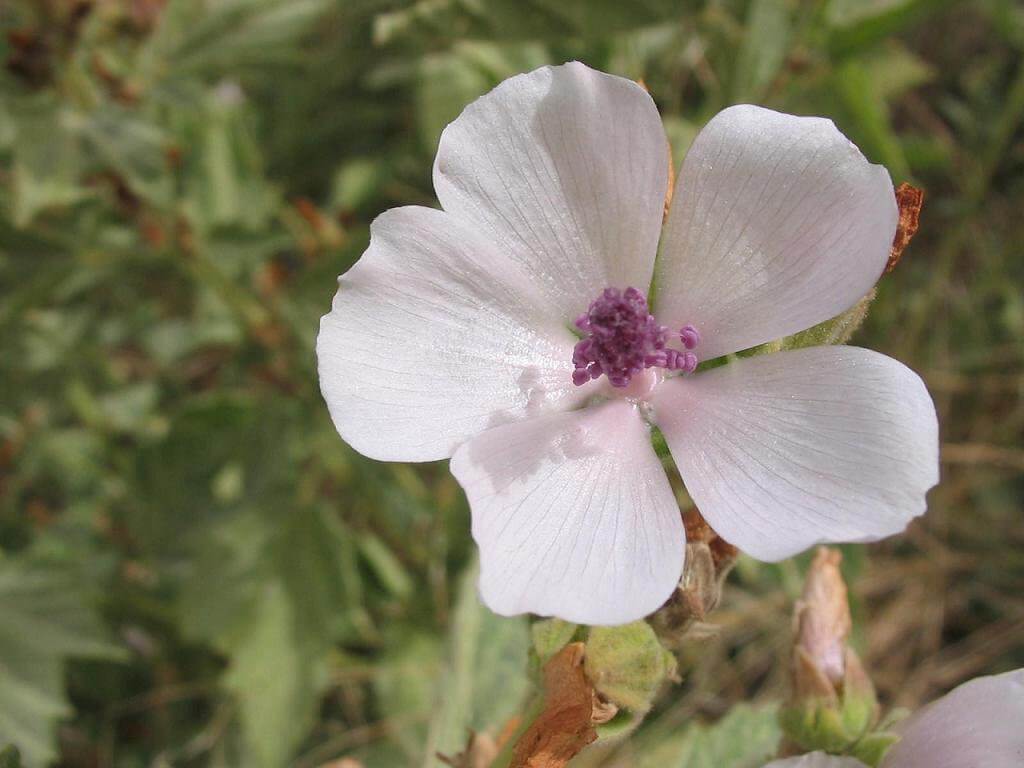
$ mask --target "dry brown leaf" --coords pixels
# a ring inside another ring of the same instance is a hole
[[[899,261],[905,249],[918,229],[920,213],[923,205],[924,191],[906,183],[902,183],[895,191],[899,212],[899,220],[886,268],[887,273],[892,271]]]
[[[585,649],[584,643],[576,642],[567,645],[547,662],[544,668],[545,705],[542,712],[515,744],[510,768],[562,768],[585,747],[597,738],[594,722],[596,699],[593,687],[585,676],[583,664]],[[602,718],[608,714],[597,709]]]

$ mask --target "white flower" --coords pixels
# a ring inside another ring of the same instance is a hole
[[[879,768],[1019,768],[1024,765],[1024,668],[1003,674],[971,680],[916,713],[901,726],[902,738],[888,751]],[[815,753],[803,757],[771,762],[766,768],[864,768],[859,761]]]
[[[683,566],[684,532],[673,491],[651,444],[651,423],[660,427],[693,500],[719,535],[755,557],[777,561],[823,541],[871,541],[897,532],[925,509],[925,492],[938,481],[935,409],[920,379],[902,364],[874,352],[850,347],[811,348],[748,358],[690,376],[695,364],[800,331],[845,311],[869,291],[885,266],[898,215],[891,181],[825,119],[795,117],[748,105],[726,108],[703,129],[685,158],[665,232],[661,230],[668,171],[668,145],[654,102],[638,84],[572,63],[513,77],[470,105],[441,135],[433,181],[443,211],[413,206],[387,211],[374,222],[369,249],[341,279],[331,312],[323,318],[317,345],[322,390],[339,434],[359,452],[379,460],[424,461],[451,457],[451,470],[467,492],[482,565],[480,587],[484,602],[501,615],[531,612],[589,624],[623,624],[656,610],[675,587]]]

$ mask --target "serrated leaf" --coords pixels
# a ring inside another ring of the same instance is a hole
[[[15,560],[0,560],[0,669],[0,743],[16,744],[29,765],[44,765],[56,758],[55,738],[57,721],[71,713],[65,696],[64,661],[69,658],[123,659],[124,650],[107,642],[105,631],[95,611],[91,608],[88,594],[74,573]]]

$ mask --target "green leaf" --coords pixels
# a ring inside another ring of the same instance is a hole
[[[902,95],[907,91],[933,81],[935,74],[931,66],[901,43],[896,42],[881,48],[861,63],[879,96],[887,102]]]
[[[862,150],[869,158],[886,166],[896,180],[906,179],[910,177],[909,165],[891,125],[889,110],[881,91],[870,77],[870,73],[859,61],[849,60],[837,69],[833,77],[836,92],[846,109],[851,115]]]
[[[0,768],[23,768],[20,752],[15,746],[9,745],[0,750]]]
[[[788,49],[791,25],[791,12],[787,0],[754,0],[750,6],[747,17],[745,39],[739,53],[733,80],[732,101],[738,103],[746,102],[757,103],[782,66]]]
[[[415,765],[420,758],[423,745],[426,740],[429,721],[434,710],[437,681],[444,664],[444,647],[439,638],[425,633],[408,634],[397,632],[388,636],[390,650],[378,665],[374,680],[374,690],[380,703],[380,711],[390,717],[405,724],[393,736],[404,754],[401,765]]]
[[[383,587],[393,596],[399,598],[405,598],[412,594],[414,587],[412,578],[398,559],[379,538],[370,533],[360,533],[356,539],[361,553],[366,562]]]
[[[436,690],[437,714],[431,723],[423,764],[430,767],[439,765],[435,753],[454,754],[463,748],[469,730],[496,732],[513,715],[519,711],[529,687],[527,669],[530,635],[525,617],[506,618],[495,615],[480,603],[476,586],[478,567],[474,565],[463,575],[450,632],[452,645],[446,671]]]
[[[655,23],[678,11],[674,0],[635,0],[627,4],[618,0],[533,0],[527,4],[511,3],[506,0],[474,0],[470,3],[459,0],[420,0],[407,8],[378,16],[374,30],[375,40],[382,44],[424,45],[441,41],[466,40],[558,40],[570,36],[589,38],[602,37]]]
[[[756,707],[740,704],[733,707],[727,715],[717,722],[709,725],[693,724],[680,733],[674,728],[661,737],[661,728],[656,728],[660,738],[641,751],[638,744],[637,754],[641,754],[635,768],[759,768],[775,757],[781,735],[777,720],[777,710],[773,707]]]
[[[932,14],[954,4],[957,0],[832,0],[828,7],[828,19],[832,28],[829,34],[827,46],[832,55],[841,58],[860,52],[885,38],[896,34],[922,21]]]
[[[65,694],[64,661],[69,658],[85,658],[119,660],[124,658],[123,650],[107,641],[105,631],[79,578],[69,570],[44,567],[13,559],[0,561],[0,668],[0,743],[15,744],[30,765],[45,765],[56,758],[55,739],[57,722],[71,713]]]
[[[45,102],[38,102],[27,106],[16,115],[12,170],[13,192],[11,219],[16,227],[26,227],[42,211],[74,205],[87,194],[78,184],[79,176],[84,164],[80,146],[70,130],[71,111]]]
[[[302,508],[278,515],[242,514],[210,528],[202,539],[196,570],[181,599],[180,623],[188,636],[211,643],[229,658],[229,668],[223,682],[238,703],[242,731],[254,765],[268,768],[283,765],[313,724],[319,698],[328,683],[327,660],[334,646],[352,628],[345,602],[345,560],[353,554],[341,544],[345,533],[331,514],[317,508]]]
[[[318,695],[324,684],[324,657],[309,658],[309,638],[299,636],[292,599],[280,582],[270,582],[259,593],[259,606],[232,648],[231,664],[223,683],[234,695],[239,706],[242,730],[255,764],[264,768],[273,768],[285,764],[293,748],[312,724]]]

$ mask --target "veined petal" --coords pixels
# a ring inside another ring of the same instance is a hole
[[[791,116],[747,104],[724,109],[701,131],[688,152],[679,177],[657,267],[654,309],[659,321],[674,328],[693,323],[702,335],[701,357],[707,359],[748,348],[806,329],[845,311],[869,291],[884,269],[899,217],[891,180],[884,167],[869,164],[859,150],[827,119]]]
[[[913,715],[902,728],[902,738],[890,749],[882,763],[882,768],[1020,768],[1024,763],[1024,668],[1004,674],[979,678],[969,681]]]
[[[339,434],[359,452],[380,460],[421,461],[446,458],[466,439],[495,425],[569,404],[580,395],[571,382],[573,335],[543,305],[517,267],[471,229],[442,211],[418,207],[392,209],[374,221],[370,246],[358,263],[341,278],[331,312],[322,318],[317,344],[321,388]]]
[[[445,211],[476,228],[519,263],[569,323],[606,287],[635,287],[645,292],[650,282],[660,232],[668,171],[668,147],[660,118],[651,97],[633,81],[595,71],[577,62],[512,77],[467,107],[443,132],[434,167],[434,188]]]
[[[803,756],[777,760],[768,764],[763,768],[866,768],[865,764],[854,758],[829,755],[823,752],[815,752]]]
[[[485,603],[498,614],[509,615],[530,612],[590,625],[623,624],[652,613],[668,598],[680,578],[685,550],[685,536],[677,503],[662,466],[651,445],[649,431],[632,404],[618,399],[593,408],[541,417],[492,429],[457,449],[450,468],[467,493],[472,513],[472,533],[481,553],[480,591]]]
[[[786,558],[820,542],[852,542],[876,540],[898,532],[926,509],[925,493],[938,481],[937,417],[930,397],[921,379],[901,363],[878,353],[854,347],[815,347],[741,359],[692,377],[669,379],[654,392],[654,412],[691,497],[713,529],[726,540],[758,559],[773,561]]]

